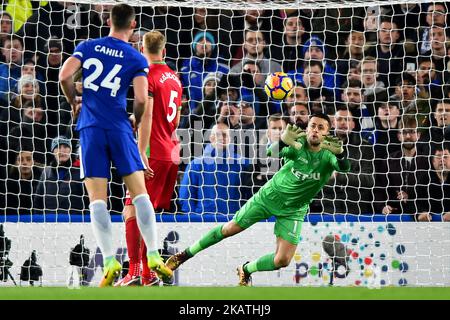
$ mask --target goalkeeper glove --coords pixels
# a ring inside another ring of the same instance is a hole
[[[297,141],[296,140],[303,136],[307,135],[306,134],[301,128],[299,128],[295,125],[288,124],[284,132],[282,133],[281,137],[282,143],[283,141],[286,145],[294,147],[294,148],[299,150],[302,146],[302,144]]]
[[[338,155],[342,154],[344,151],[343,144],[341,140],[339,138],[331,136],[326,136],[321,143],[321,148],[324,149],[328,150],[333,153],[333,154]]]

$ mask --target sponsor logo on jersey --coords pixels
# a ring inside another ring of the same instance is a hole
[[[294,168],[291,168],[291,173],[298,179],[302,181],[309,180],[320,180],[320,174],[319,172],[315,172],[307,174],[303,173],[299,171]]]

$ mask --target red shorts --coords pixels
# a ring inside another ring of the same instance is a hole
[[[177,180],[178,166],[171,161],[166,161],[149,159],[149,166],[154,172],[154,177],[145,181],[147,192],[149,195],[154,208],[170,210],[170,203],[174,189]],[[132,201],[127,190],[125,200],[125,206],[132,205]]]

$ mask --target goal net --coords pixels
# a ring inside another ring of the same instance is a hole
[[[340,285],[383,286],[387,285],[450,286],[450,144],[450,108],[448,2],[422,1],[221,1],[10,1],[2,1],[0,41],[0,220],[5,232],[0,236],[0,285],[11,285],[21,272],[21,265],[35,249],[34,261],[42,267],[42,285],[63,285],[83,274],[83,285],[96,285],[101,273],[102,259],[90,227],[89,202],[80,175],[79,140],[75,119],[59,85],[58,76],[62,64],[82,41],[107,36],[110,30],[107,22],[112,5],[125,2],[135,7],[137,26],[129,42],[141,51],[143,34],[151,30],[159,30],[167,37],[165,63],[178,74],[183,85],[183,101],[178,134],[181,160],[175,190],[165,190],[173,196],[169,209],[157,209],[158,234],[161,251],[167,256],[184,249],[217,224],[227,222],[283,165],[283,161],[266,156],[267,147],[278,140],[289,122],[306,130],[310,114],[321,112],[330,117],[332,133],[343,140],[346,155],[352,165],[349,173],[334,173],[311,203],[303,224],[299,246],[289,266],[278,271],[254,274],[255,285]],[[272,217],[196,256],[195,269],[188,263],[176,272],[175,285],[233,285],[237,282],[234,271],[237,266],[277,249],[273,230],[276,220]],[[108,205],[114,224],[115,244],[120,261],[128,261],[122,214],[126,190],[116,170],[112,167],[108,193]],[[293,94],[283,100],[273,100],[265,91],[265,77],[274,72],[285,72],[294,82]],[[69,258],[81,235],[90,251],[88,262],[70,269]],[[320,175],[293,170],[292,174],[300,180],[320,179]],[[74,74],[79,95],[82,91],[82,76]],[[133,111],[132,89],[128,96],[128,113]],[[336,257],[337,248],[342,246],[344,257]]]

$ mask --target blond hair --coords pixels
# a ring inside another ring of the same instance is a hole
[[[148,32],[144,35],[143,40],[144,46],[147,52],[151,54],[157,54],[161,53],[165,46],[166,41],[164,36],[161,32],[154,30],[149,32]]]

